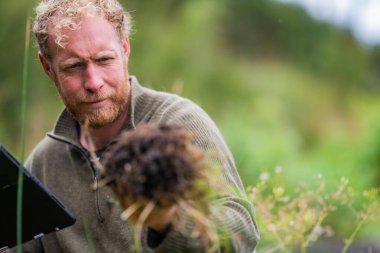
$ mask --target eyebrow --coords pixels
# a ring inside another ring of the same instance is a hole
[[[102,51],[96,54],[95,53],[95,58],[101,57],[104,56],[108,56],[110,55],[115,56],[118,54],[113,50],[104,50],[106,51]]]
[[[72,57],[68,59],[59,63],[59,65],[58,65],[60,69],[63,69],[69,66],[74,64],[83,62],[84,61],[79,58],[75,57]]]

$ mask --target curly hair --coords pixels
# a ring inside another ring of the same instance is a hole
[[[81,19],[94,16],[99,15],[105,18],[113,25],[121,40],[129,36],[132,27],[130,15],[125,11],[120,3],[116,0],[42,0],[36,8],[36,16],[34,22],[33,31],[37,41],[40,50],[42,54],[46,59],[50,59],[47,43],[49,35],[49,26],[53,24],[52,19],[59,16],[59,22],[54,23],[55,41],[60,47],[64,47],[66,43],[65,40],[65,36],[61,32],[63,28],[76,29],[80,26]]]
[[[136,200],[140,196],[153,200],[158,200],[162,198],[173,203],[180,199],[184,200],[203,196],[202,190],[196,188],[197,180],[204,177],[204,154],[192,144],[193,135],[181,127],[170,125],[153,125],[145,124],[138,126],[134,131],[127,131],[122,134],[119,140],[104,156],[104,170],[101,176],[112,187],[118,196],[129,196]]]

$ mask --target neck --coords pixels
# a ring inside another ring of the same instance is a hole
[[[83,125],[80,126],[80,142],[84,148],[90,151],[94,151],[104,147],[118,135],[123,128],[127,117],[127,110],[123,110],[125,111],[113,122],[105,126],[98,128],[87,128],[87,135]],[[87,139],[88,136],[91,139],[93,146],[93,148]]]

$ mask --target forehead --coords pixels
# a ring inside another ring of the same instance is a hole
[[[79,53],[89,51],[87,52],[98,50],[114,48],[121,45],[121,42],[117,32],[111,23],[103,17],[89,17],[75,20],[75,25],[61,27],[60,23],[62,23],[62,18],[58,17],[54,19],[49,27],[48,47],[52,58],[53,58],[60,52],[69,52],[73,50]]]

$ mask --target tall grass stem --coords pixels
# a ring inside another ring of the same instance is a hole
[[[91,232],[91,228],[89,223],[87,219],[85,219],[83,223],[84,224],[85,236],[87,241],[88,247],[88,251],[86,252],[93,253],[94,253],[94,243],[93,238]]]
[[[346,253],[353,242],[356,236],[366,222],[366,219],[362,219],[358,224],[353,232],[350,237],[350,238],[345,241],[345,243],[344,247],[341,252],[342,253]]]
[[[30,41],[30,19],[29,14],[27,14],[25,34],[25,47],[23,65],[22,91],[21,108],[21,134],[20,157],[21,163],[24,163],[25,155],[25,147],[26,125],[26,108],[27,90],[28,68],[29,55]],[[18,179],[17,202],[17,253],[22,253],[22,211],[23,205],[22,207],[23,199],[23,175],[21,167],[19,170]]]

